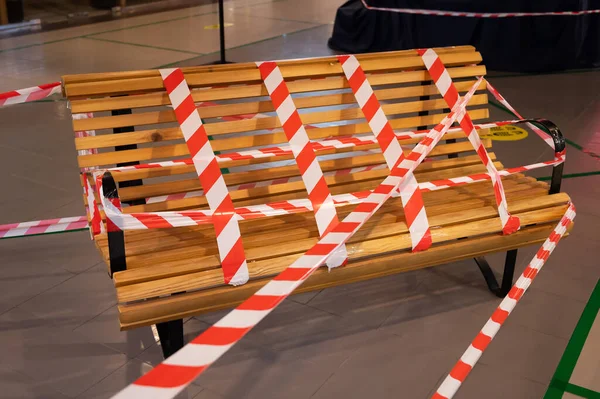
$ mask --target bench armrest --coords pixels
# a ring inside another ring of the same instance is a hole
[[[110,277],[116,272],[126,270],[125,241],[124,238],[124,232],[110,220],[107,215],[106,221],[108,246],[109,249]],[[102,180],[102,194],[107,202],[109,202],[119,208],[121,208],[117,185],[110,171],[106,171],[103,175]]]
[[[558,126],[551,121],[543,118],[537,119],[529,119],[524,121],[537,125],[540,125],[545,132],[551,137],[554,143],[555,153],[555,157],[564,156],[566,146],[566,142],[564,137]],[[550,194],[554,194],[560,192],[561,183],[563,174],[564,162],[554,166],[552,174],[549,192]]]

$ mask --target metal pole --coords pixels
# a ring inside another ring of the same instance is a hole
[[[227,63],[225,53],[225,33],[224,28],[225,30],[224,21],[224,0],[218,0],[219,14],[219,22],[220,44],[220,63],[223,64]]]

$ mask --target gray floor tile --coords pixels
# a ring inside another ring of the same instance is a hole
[[[2,272],[0,279],[0,313],[18,305],[51,288],[73,277],[74,274],[64,269],[51,264],[44,260],[44,254],[30,249],[26,250],[26,241],[30,242],[32,238],[13,238],[15,239],[0,240],[0,265],[2,265]]]
[[[66,282],[46,291],[30,300],[20,305],[18,309],[24,311],[29,312],[50,323],[73,329],[92,319],[117,303],[112,281],[107,276],[105,264],[99,264],[91,269],[74,277]]]
[[[143,336],[143,340],[147,345],[147,349],[144,350],[136,357],[142,361],[152,365],[156,365],[163,361],[162,347],[160,347],[160,343],[156,343],[157,337],[151,332],[150,328],[135,329],[136,333]],[[189,342],[202,332],[207,329],[210,325],[194,318],[184,321],[184,342],[187,343]],[[155,345],[151,344],[150,339],[155,339]],[[148,336],[148,332],[152,333],[151,337]]]
[[[309,306],[346,318],[351,318],[353,322],[358,323],[369,328],[378,328],[396,308],[418,293],[418,287],[420,282],[419,273],[410,272],[378,279],[326,289],[309,302]]]
[[[297,398],[309,397],[327,377],[328,365],[319,364],[281,354],[273,350],[255,344],[254,340],[249,337],[234,347],[197,380],[193,384],[209,389],[212,392],[227,398],[232,398],[241,396],[251,398],[258,397],[277,398],[284,394],[286,397]],[[184,326],[187,343],[210,325],[191,318]],[[151,364],[156,364],[162,360],[162,353],[159,346],[154,345],[137,357]],[[293,377],[283,378],[288,373]]]
[[[587,176],[564,180],[561,188],[563,192],[567,192],[576,207],[578,214],[585,214],[600,217],[600,210],[597,205],[597,199],[600,192],[595,192],[594,187],[600,186],[600,176]],[[579,224],[582,218],[577,218],[576,222]],[[576,230],[580,230],[578,226]]]
[[[452,305],[452,295],[463,295],[460,291],[435,296],[426,296],[414,303],[407,303],[403,306],[398,307],[382,326],[381,330],[387,333],[392,333],[412,341],[417,345],[429,346],[443,349],[445,348],[467,346],[476,335],[478,330],[483,326],[490,314],[480,310],[484,305],[464,306],[466,307]]]
[[[306,304],[309,302],[323,290],[318,290],[320,291],[313,291],[299,294],[291,295],[289,298],[289,300],[302,304]]]
[[[75,329],[74,331],[84,336],[91,342],[102,344],[112,348],[133,358],[139,355],[150,347],[157,345],[150,327],[145,327],[124,331],[120,331],[118,317],[118,311],[116,305],[112,307]]]
[[[2,388],[2,397],[6,399],[34,399],[42,397],[50,399],[66,399],[68,397],[46,386],[42,383],[38,383],[33,379],[18,372],[12,371],[6,366],[2,365],[0,368],[0,385]]]
[[[3,359],[3,364],[9,364],[12,369],[27,376],[49,392],[56,391],[71,397],[76,396],[126,363],[127,359],[125,355],[117,352],[103,345],[88,342],[84,337],[71,331],[67,327],[55,327],[47,321],[21,309],[14,309],[0,316],[0,342]]]
[[[124,365],[77,397],[80,399],[106,399],[110,398],[131,383],[152,369],[152,366],[137,359],[132,359]],[[203,388],[193,385],[191,385],[178,395],[177,394],[176,399],[191,399],[196,397]]]
[[[76,232],[71,232],[63,234],[54,234],[10,239],[5,241],[0,242],[0,245],[6,245],[9,251],[12,260],[20,261],[40,261],[49,265],[50,269],[54,269],[60,267],[74,273],[81,273],[102,262],[101,257],[90,238],[89,232],[86,230]],[[106,265],[102,263],[104,272],[103,278],[109,281]],[[0,254],[0,259],[2,259],[2,254]]]
[[[586,303],[595,285],[595,282],[593,278],[581,279],[575,279],[563,274],[554,271],[551,264],[548,268],[544,268],[536,277],[533,290],[537,290],[572,299]]]
[[[479,398],[494,399],[503,399],[505,398],[518,399],[542,398],[546,390],[546,384],[536,382],[516,376],[511,376],[498,370],[483,364],[479,364],[473,370],[454,398],[459,399],[475,399]]]
[[[332,50],[327,47],[326,41],[331,35],[332,25],[321,25],[313,28],[309,28],[283,35],[267,40],[247,46],[242,46],[235,48],[228,48],[226,55],[228,60],[236,62],[249,62],[265,60],[327,56],[334,54]],[[219,59],[219,53],[190,59],[177,63],[178,66],[192,66],[199,65],[215,61]]]
[[[101,39],[154,47],[158,49],[170,49],[175,52],[183,52],[184,58],[188,58],[196,54],[203,54],[219,51],[219,29],[210,29],[211,25],[218,24],[218,16],[215,12],[161,24],[161,28],[167,30],[170,34],[157,37],[151,33],[157,28],[152,25],[91,36],[95,39]],[[265,18],[261,15],[248,15],[246,12],[226,9],[225,16],[226,23],[231,23],[235,29],[226,28],[226,44],[230,47],[245,45],[316,25],[309,22],[269,18]],[[126,47],[136,47],[130,45]]]
[[[261,4],[255,6],[244,8],[238,7],[238,12],[245,12],[254,16],[263,16],[271,18],[312,22],[321,23],[333,23],[335,17],[336,9],[340,6],[340,2],[336,0],[306,0],[301,3],[296,2],[292,0],[285,0],[276,2]]]
[[[250,398],[309,398],[328,378],[333,372],[321,364],[300,360],[283,359],[277,352],[272,352],[267,349],[255,349],[238,344],[220,360],[204,373],[195,383],[226,398]]]
[[[216,393],[207,389],[203,389],[200,393],[193,398],[194,399],[221,399],[224,397],[223,396]]]
[[[538,290],[535,281],[532,286],[522,298],[517,306],[510,316],[511,322],[543,333],[565,339],[569,339],[574,329],[585,306],[585,302],[559,296]],[[491,315],[500,300],[498,300],[490,306],[478,307],[474,312],[485,318],[481,320],[481,327]]]
[[[480,363],[485,364],[509,374],[544,384],[549,382],[565,348],[568,340],[545,334],[514,323],[509,318],[503,327],[498,333],[481,358]],[[466,350],[468,345],[455,352],[459,356]]]
[[[356,398],[370,397],[375,398],[385,398],[401,396],[408,398],[424,398],[449,367],[453,360],[453,356],[445,351],[416,345],[408,339],[396,336],[389,336],[386,338],[369,341],[338,369],[319,390],[313,397],[317,399],[337,397]]]

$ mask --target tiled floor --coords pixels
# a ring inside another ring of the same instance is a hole
[[[201,399],[234,398],[425,398],[432,393],[499,302],[486,289],[475,263],[468,261],[292,297],[190,387],[181,397]],[[161,353],[150,328],[119,333],[113,286],[87,232],[80,232],[0,241],[0,398],[108,398],[161,360]],[[563,189],[571,195],[579,211],[573,235],[562,243],[456,396],[460,398],[531,398],[543,396],[580,315],[600,275],[597,231],[600,221],[600,176],[578,174],[600,171],[600,160],[569,146]],[[217,59],[218,31],[210,28],[217,23],[215,4],[197,7],[56,31],[0,40],[0,92],[58,80],[61,74],[150,68],[165,65],[196,65]],[[79,215],[83,213],[68,110],[65,102],[41,102],[0,109],[0,223]],[[332,54],[326,45],[340,0],[241,0],[226,2],[228,59],[238,61],[292,58]],[[600,71],[536,76],[490,78],[497,88],[526,116],[550,118],[560,126],[568,139],[583,147],[592,145],[600,134]],[[552,156],[532,136],[524,141],[495,144],[495,151],[508,167]],[[219,313],[188,319],[184,327],[190,339],[219,318]],[[537,248],[520,251],[520,272]],[[507,119],[501,110],[492,109],[492,119]],[[501,255],[489,257],[499,273]]]

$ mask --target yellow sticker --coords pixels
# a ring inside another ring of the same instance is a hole
[[[218,24],[214,24],[216,25],[208,25],[204,26],[205,31],[206,30],[213,29],[219,29],[220,25]],[[230,27],[234,25],[233,23],[226,23],[225,22],[224,27]]]
[[[501,126],[490,128],[488,132],[484,134],[480,134],[480,137],[485,138],[489,138],[495,141],[516,141],[524,139],[528,137],[528,132],[522,128],[510,125],[504,125],[506,126]]]

